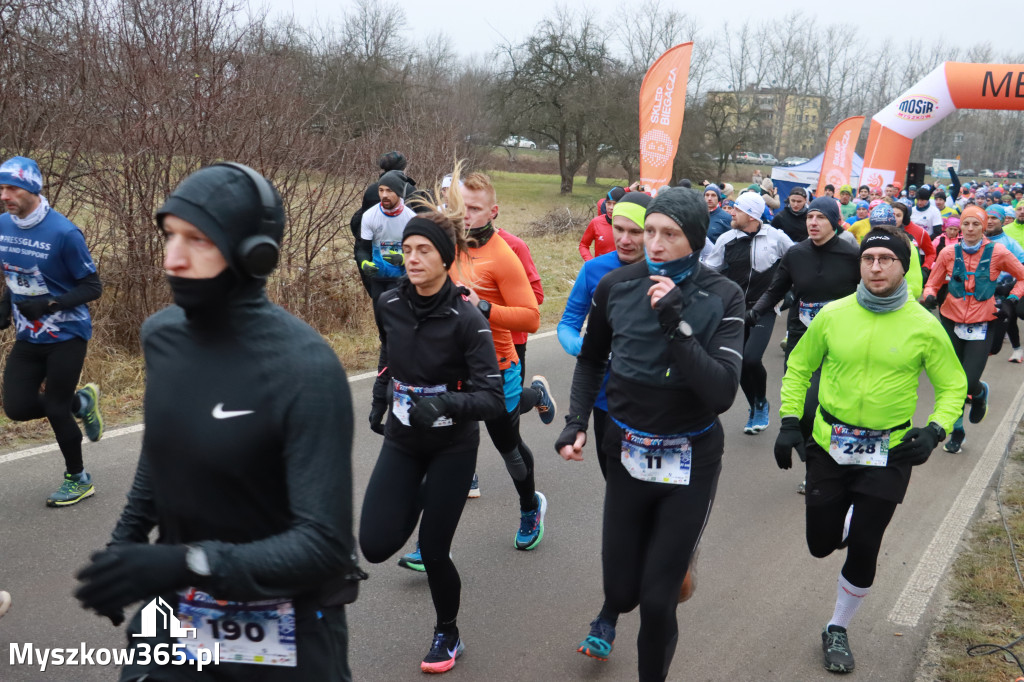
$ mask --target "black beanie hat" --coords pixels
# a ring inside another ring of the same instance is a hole
[[[862,255],[868,248],[881,247],[889,249],[898,259],[903,267],[905,273],[909,271],[910,255],[910,247],[905,239],[885,229],[873,229],[866,234],[861,243],[860,254]]]
[[[393,170],[404,170],[407,165],[407,159],[403,154],[397,151],[391,151],[382,155],[378,162],[379,167],[385,172]]]
[[[380,177],[378,183],[394,191],[400,198],[404,200],[408,194],[410,189],[408,177],[400,170],[390,170]]]
[[[240,275],[245,274],[238,261],[238,247],[245,238],[259,234],[264,213],[259,191],[250,178],[242,171],[226,165],[213,165],[201,169],[186,177],[167,198],[156,214],[157,226],[162,226],[164,216],[173,215],[194,225],[216,245],[233,271]],[[267,235],[280,245],[282,240],[285,222],[283,203],[276,189],[272,189],[275,200],[274,212],[275,224]]]
[[[842,222],[841,214],[838,206],[835,200],[829,197],[820,197],[811,201],[807,209],[808,213],[815,211],[822,213],[828,220],[835,231],[840,231]]]
[[[677,184],[677,186],[687,188],[692,188],[692,184],[691,180],[687,178],[682,178]]]
[[[611,201],[616,202],[622,199],[627,193],[623,188],[618,186],[614,186],[607,194],[607,198]]]
[[[933,191],[931,187],[927,185],[924,185],[916,191],[916,199],[926,200],[930,200],[932,195]]]
[[[666,215],[680,226],[687,238],[693,251],[698,252],[704,248],[709,222],[709,214],[707,203],[703,198],[703,194],[691,189],[678,187],[662,189],[649,205],[646,214],[659,213]]]
[[[645,208],[648,208],[653,200],[651,196],[643,192],[627,192],[619,202],[626,203],[635,203]]]

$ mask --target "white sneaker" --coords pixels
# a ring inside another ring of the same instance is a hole
[[[1024,348],[1017,347],[1013,350],[1008,360],[1010,362],[1019,364],[1024,363]]]

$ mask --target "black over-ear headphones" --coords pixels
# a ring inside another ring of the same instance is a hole
[[[221,162],[214,165],[231,167],[244,173],[251,181],[258,193],[262,207],[262,216],[257,234],[245,238],[236,248],[236,260],[243,273],[253,278],[264,279],[269,276],[278,263],[280,248],[278,243],[271,235],[281,231],[280,222],[276,216],[276,200],[269,181],[249,166],[234,162]]]

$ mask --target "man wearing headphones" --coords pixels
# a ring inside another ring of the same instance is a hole
[[[266,299],[265,279],[276,266],[285,217],[280,197],[267,180],[244,165],[222,163],[201,169],[184,180],[160,208],[156,219],[166,241],[165,271],[175,303],[147,319],[141,331],[147,373],[144,409],[146,429],[134,482],[110,542],[80,573],[76,595],[84,607],[120,623],[129,604],[140,601],[172,608],[184,627],[197,629],[194,637],[177,639],[188,651],[220,646],[219,680],[350,680],[344,605],[354,600],[358,580],[365,576],[357,566],[352,533],[351,452],[353,433],[350,395],[345,372],[328,344],[312,329]],[[143,663],[142,647],[176,643],[158,617],[155,635],[142,636],[146,607],[130,621],[128,643],[139,655],[121,671],[121,681],[206,679],[190,665]],[[152,528],[160,528],[156,544],[148,542]]]

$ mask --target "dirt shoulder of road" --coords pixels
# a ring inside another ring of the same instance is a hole
[[[1024,675],[1024,671],[1009,653],[984,644],[992,644],[1006,647],[1024,635],[1024,587],[1017,570],[1024,571],[1024,426],[1019,425],[1003,469],[990,486],[962,543],[962,549],[950,569],[937,596],[941,610],[918,669],[915,682],[1011,682]],[[1008,648],[1024,664],[1024,640]],[[1020,567],[1014,566],[1014,550]]]

